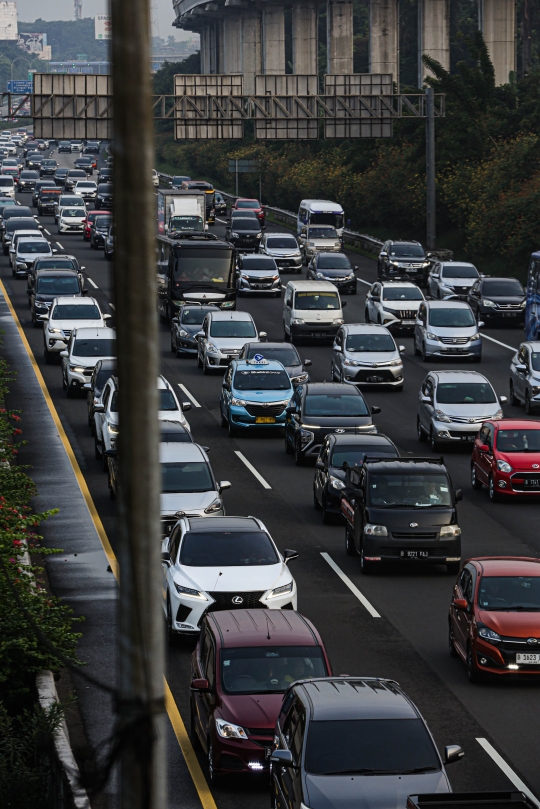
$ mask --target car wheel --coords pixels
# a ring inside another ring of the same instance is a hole
[[[532,405],[531,403],[529,390],[527,390],[525,396],[525,411],[527,415],[532,415],[535,409]]]
[[[287,434],[285,431],[285,453],[290,455],[293,454],[293,450],[287,436]]]
[[[449,621],[448,638],[448,648],[450,657],[456,658],[458,655],[455,647],[455,643],[452,620]]]
[[[96,248],[94,241],[91,238],[90,240],[90,248],[95,250]]]
[[[291,342],[291,337],[286,331],[284,327],[284,341],[287,342]]]
[[[510,380],[509,389],[509,394],[510,404],[513,406],[520,406],[521,403],[519,399],[516,397],[513,382],[514,381]]]
[[[480,355],[476,355],[474,356],[473,357],[473,363],[480,363],[482,359],[482,356]]]
[[[326,500],[323,495],[322,500],[322,504],[321,508],[322,512],[322,522],[325,524],[331,524],[333,521],[333,515],[328,511],[327,506]]]
[[[416,341],[416,338],[414,338],[414,352],[415,356],[419,356],[421,355],[421,351],[418,349]]]
[[[102,459],[102,445],[100,441],[98,440],[97,435],[95,435],[94,446],[94,451],[95,457],[98,461]]]
[[[351,295],[357,295],[357,289],[355,288],[356,289],[351,289],[350,292]]]
[[[429,362],[430,358],[426,351],[425,343],[423,343],[422,346],[420,353],[421,353],[422,361],[425,363]]]
[[[173,340],[173,336],[171,332],[170,349],[172,354],[176,353],[177,350],[176,347],[175,341]]]
[[[112,501],[116,500],[116,494],[112,485],[111,477],[109,471],[108,478],[108,482],[109,496]]]
[[[172,626],[172,613],[170,601],[169,597],[167,597],[167,604],[166,627],[166,633],[167,643],[170,647],[176,645],[177,636]]]
[[[112,259],[112,254],[105,252],[105,258],[107,261],[111,261]]]
[[[108,460],[107,456],[105,454],[105,446],[102,442],[102,453],[101,457],[102,467],[102,471],[108,473],[109,469]]]
[[[294,450],[295,464],[298,466],[302,466],[306,463],[301,451],[300,442],[296,440]]]
[[[365,560],[363,542],[360,553],[360,570],[363,575],[371,575],[373,568],[373,564]]]
[[[203,367],[203,363],[201,360],[199,352],[197,354],[197,364],[198,368],[202,368]]]
[[[480,491],[483,486],[482,482],[478,478],[476,472],[476,467],[473,461],[471,465],[471,485],[474,490]]]
[[[75,391],[72,386],[67,383],[67,380],[65,383],[66,396],[69,399],[75,398]]]
[[[195,717],[195,713],[193,704],[190,699],[190,723],[189,730],[190,740],[194,748],[200,748],[200,741],[196,730]]]
[[[451,562],[446,564],[446,570],[447,574],[456,576],[459,572],[460,568],[460,563],[458,562]]]
[[[212,743],[208,740],[208,781],[210,786],[215,786],[217,781],[217,777],[214,769],[213,754],[213,750]]]
[[[467,673],[468,679],[470,683],[477,683],[482,682],[483,678],[480,672],[476,668],[474,664],[472,651],[469,645],[467,651]]]
[[[426,442],[427,438],[425,433],[421,425],[421,423],[419,418],[417,418],[417,437],[420,442]]]
[[[44,349],[44,358],[45,364],[49,365],[53,364],[54,358],[50,352],[45,348]]]
[[[232,420],[229,418],[227,421],[228,434],[231,439],[237,435],[237,431],[233,424],[232,425]]]
[[[313,489],[313,501],[314,509],[318,511],[322,510],[321,509],[321,505],[318,500],[316,493],[315,486]]]
[[[495,502],[499,502],[500,498],[499,492],[496,489],[492,474],[491,476],[490,474],[488,488],[490,501]]]
[[[430,443],[430,447],[433,452],[437,452],[439,448],[439,442],[437,442],[434,435],[433,430],[431,430],[430,433],[429,439]]]
[[[62,386],[65,391],[68,387],[66,380],[65,374],[63,372],[62,377]]]
[[[370,317],[368,308],[366,306],[365,311],[365,323],[370,323]]]
[[[209,375],[211,374],[211,370],[210,368],[205,361],[202,366],[203,368],[203,374],[205,375]]]
[[[351,534],[349,530],[348,525],[345,530],[345,550],[347,555],[351,557],[357,556],[356,548],[354,542],[354,538]]]

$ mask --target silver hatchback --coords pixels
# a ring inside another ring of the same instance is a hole
[[[259,246],[259,253],[272,257],[281,271],[287,271],[301,273],[302,269],[302,255],[297,241],[294,235],[286,233],[264,233]]]
[[[483,326],[483,322],[477,323],[471,308],[467,303],[459,301],[435,301],[429,300],[422,303],[418,310],[414,331],[414,347],[416,355],[421,355],[424,363],[433,357],[469,358],[476,362],[480,362],[482,354],[482,339],[478,329]]]
[[[540,342],[523,342],[512,359],[510,369],[510,401],[512,405],[517,406],[523,403],[528,416],[540,410]]]
[[[403,391],[403,362],[399,353],[405,350],[404,346],[397,346],[391,333],[383,326],[372,324],[347,324],[340,328],[334,341],[331,365],[331,380],[362,387],[372,387],[389,386]]]
[[[473,442],[482,424],[487,419],[494,420],[503,419],[502,403],[508,401],[505,396],[498,397],[489,380],[483,375],[474,371],[435,371],[428,374],[421,387],[417,412],[417,434],[420,441],[429,440],[434,452],[442,443]]]

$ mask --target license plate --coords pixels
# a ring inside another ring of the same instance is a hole
[[[516,663],[535,664],[540,664],[540,653],[516,653]]]
[[[428,551],[416,550],[400,550],[400,557],[403,558],[415,559],[422,558],[428,558]]]
[[[466,349],[462,348],[448,348],[443,350],[447,353],[454,353],[452,354],[462,353],[466,351]]]
[[[401,321],[402,325],[415,325],[415,321],[413,320],[403,320]]]
[[[467,435],[461,436],[461,440],[469,442],[473,442],[475,441],[476,435],[474,434],[469,434],[471,435]]]
[[[275,423],[276,421],[275,417],[265,416],[259,416],[261,417],[256,417],[256,423]]]
[[[539,488],[540,486],[540,478],[536,479],[532,479],[528,478],[530,479],[525,479],[523,484],[524,488]]]
[[[514,317],[519,313],[515,312],[505,312],[501,314],[503,314],[503,317]]]
[[[383,381],[383,378],[378,376],[369,376],[371,377],[367,377],[366,381],[372,383],[378,383]]]

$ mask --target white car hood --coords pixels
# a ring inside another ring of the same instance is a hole
[[[214,338],[210,336],[208,339],[221,351],[230,350],[237,350],[242,349],[247,342],[259,342],[258,337],[227,338]]]
[[[466,327],[444,327],[428,325],[426,330],[435,334],[439,337],[457,338],[455,339],[464,338],[469,338],[478,332],[478,326],[476,324]]]
[[[349,359],[357,361],[369,367],[374,365],[387,364],[392,361],[399,358],[399,354],[395,351],[389,352],[355,352],[345,351],[345,356]]]
[[[95,320],[76,320],[70,321],[56,320],[58,319],[46,321],[48,329],[52,329],[54,328],[58,329],[71,331],[79,327],[97,328],[106,326],[103,318]]]
[[[403,809],[406,805],[408,795],[427,793],[449,792],[450,788],[445,773],[441,772],[406,775],[353,776],[349,775],[337,776],[324,776],[307,774],[306,778],[307,798],[312,809]]]
[[[424,301],[420,300],[413,300],[391,301],[385,300],[381,302],[384,307],[389,309],[402,311],[403,310],[409,310],[418,311],[420,304]]]
[[[441,285],[444,286],[472,287],[473,285],[478,279],[474,278],[445,277],[441,279]]]
[[[265,249],[268,254],[272,256],[285,257],[291,257],[300,255],[300,251],[299,248],[276,248],[266,247]]]
[[[329,246],[334,247],[338,239],[334,238],[326,239],[309,238],[306,243],[314,243],[318,247],[322,247]]]
[[[20,253],[16,255],[17,261],[27,262],[28,261],[36,261],[42,258],[51,258],[53,254],[51,253],[37,253],[28,254]]]
[[[72,365],[83,366],[87,368],[94,367],[97,363],[98,360],[104,359],[110,357],[78,357],[74,355],[69,358],[69,363]],[[109,358],[114,360],[114,357]]]
[[[183,567],[177,581],[186,580],[195,585],[197,589],[207,592],[218,592],[245,591],[264,591],[290,582],[292,578],[288,567],[281,562],[273,565],[222,567],[205,567],[201,568]]]
[[[80,224],[86,219],[86,217],[83,212],[82,214],[81,212],[81,216],[77,216],[73,217],[74,216],[64,217],[62,214],[60,218],[62,220],[61,221],[67,224],[73,223]]]
[[[207,507],[215,500],[218,495],[217,491],[208,491],[204,492],[184,493],[168,493],[160,495],[160,505],[162,514],[170,514],[179,511],[184,511],[189,514],[190,512],[202,510]]]
[[[435,406],[448,416],[469,419],[488,419],[500,409],[500,404],[497,402],[493,403],[473,404],[455,404],[437,403]]]
[[[158,420],[163,420],[167,421],[176,422],[188,426],[188,423],[181,409],[176,411],[158,411]]]

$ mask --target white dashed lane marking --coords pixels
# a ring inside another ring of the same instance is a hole
[[[377,610],[373,607],[369,601],[359,590],[349,578],[343,572],[330,556],[328,553],[322,552],[321,555],[325,560],[362,604],[373,618],[379,618],[381,617]]]
[[[272,488],[264,478],[260,474],[255,468],[245,457],[240,451],[235,451],[235,453],[238,457],[246,466],[252,473],[266,490]]]

